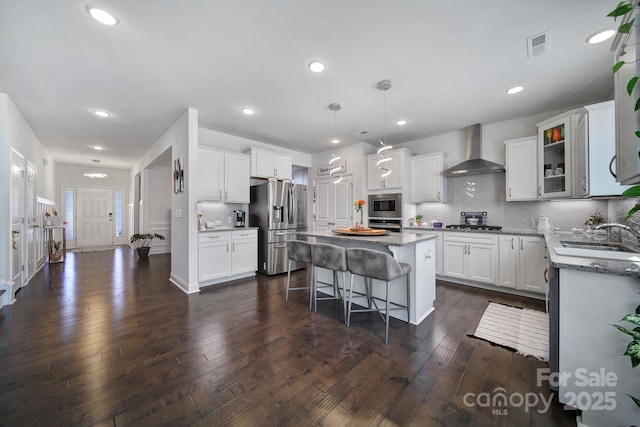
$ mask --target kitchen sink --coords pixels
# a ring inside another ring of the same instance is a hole
[[[560,246],[552,248],[558,255],[584,257],[587,258],[595,258],[636,262],[640,262],[640,252],[636,250],[618,243],[596,242],[568,241],[560,241]]]

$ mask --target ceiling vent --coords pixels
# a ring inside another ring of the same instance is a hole
[[[550,44],[549,46],[550,36],[550,30],[542,33],[528,38],[527,41],[527,48],[528,58],[531,58],[535,56],[539,56],[549,51]]]

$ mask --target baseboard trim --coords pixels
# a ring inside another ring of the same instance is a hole
[[[175,286],[186,294],[198,293],[200,291],[198,283],[191,283],[191,284],[187,281],[182,280],[182,279],[173,273],[171,273],[170,276],[169,281],[175,285]]]

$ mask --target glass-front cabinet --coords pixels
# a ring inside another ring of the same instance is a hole
[[[538,198],[552,198],[571,197],[572,193],[572,159],[571,152],[573,123],[576,115],[568,114],[538,124],[539,155],[538,160]]]

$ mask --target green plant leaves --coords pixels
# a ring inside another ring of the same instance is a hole
[[[639,79],[639,77],[638,76],[634,76],[634,77],[630,79],[627,85],[627,93],[631,96],[634,89]]]
[[[631,314],[627,314],[622,320],[636,325],[640,325],[640,315],[636,314],[638,313],[635,313]]]
[[[626,23],[619,26],[618,28],[618,32],[621,33],[629,34],[631,31],[633,27],[635,19],[632,19],[632,20]]]
[[[611,12],[606,16],[610,17],[614,17],[615,18],[626,14],[632,11],[633,10],[633,6],[631,2],[621,2],[617,5],[616,9]]]
[[[637,398],[628,394],[626,395],[631,398],[636,404],[639,408],[640,406],[640,399]]]
[[[622,326],[618,325],[612,325],[615,327],[621,332],[631,336],[635,340],[640,340],[640,332],[633,330],[629,330]]]
[[[636,185],[624,191],[621,195],[621,196],[626,197],[640,197],[640,185]]]
[[[636,340],[634,340],[628,345],[627,349],[623,355],[630,356],[632,363],[632,367],[636,367],[640,362],[640,341]]]
[[[620,61],[615,64],[614,65],[612,69],[613,69],[613,73],[616,73],[625,63],[624,61]]]

